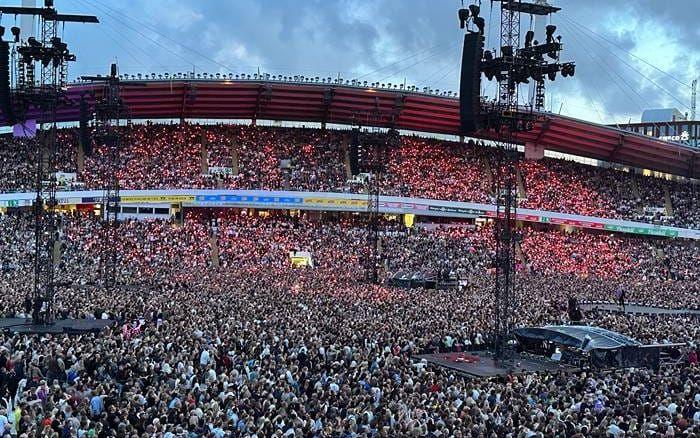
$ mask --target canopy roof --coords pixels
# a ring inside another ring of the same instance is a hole
[[[188,118],[211,119],[257,119],[332,123],[383,127],[442,134],[459,135],[459,102],[457,98],[410,92],[398,89],[377,89],[358,86],[299,82],[244,80],[207,80],[179,79],[175,80],[149,80],[143,85],[125,81],[122,85],[124,102],[129,106],[133,119],[171,119]],[[664,141],[615,128],[548,113],[542,113],[533,130],[519,136],[518,143],[534,142],[550,150],[690,177],[700,177],[700,152],[683,145]],[[68,86],[68,102],[58,109],[58,121],[79,121],[79,101],[82,95],[92,108],[96,99],[100,98],[103,89],[101,84],[76,83]],[[494,134],[481,132],[473,137],[487,139]],[[40,114],[29,115],[40,120]]]
[[[584,351],[606,349],[615,349],[627,346],[639,346],[642,344],[633,339],[618,333],[598,327],[569,325],[571,326],[552,326],[519,328],[514,330],[515,336],[519,339],[525,341],[546,341],[561,345],[577,348],[582,348]]]

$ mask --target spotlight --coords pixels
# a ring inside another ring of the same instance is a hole
[[[489,61],[493,60],[493,54],[490,50],[486,50],[483,55],[483,59],[487,61]]]
[[[501,55],[504,57],[512,57],[513,55],[513,47],[511,46],[505,46],[501,47]]]
[[[556,71],[551,71],[549,72],[548,73],[548,78],[550,81],[554,81],[556,78]]]
[[[532,46],[532,42],[534,39],[535,34],[534,31],[530,30],[528,31],[527,32],[525,38],[525,48],[529,48]]]
[[[466,27],[468,19],[469,19],[469,10],[464,8],[460,9],[459,8],[458,15],[460,23],[460,28],[463,29]]]
[[[561,73],[563,77],[569,77],[569,76],[573,77],[575,74],[575,64],[573,63],[566,63],[564,64],[563,64],[561,69]]]
[[[14,42],[17,43],[19,42],[20,36],[20,28],[16,26],[14,26],[11,28],[11,32],[14,37]]]
[[[547,43],[552,43],[554,39],[554,32],[556,31],[557,27],[551,24],[546,26],[546,39]]]
[[[41,47],[42,44],[38,41],[37,41],[35,37],[29,37],[27,41],[28,44],[32,47]]]
[[[475,18],[479,16],[480,12],[480,8],[479,6],[475,4],[472,4],[468,6],[469,10],[470,11],[473,18]]]
[[[475,25],[477,26],[478,32],[481,35],[483,35],[485,30],[485,19],[482,17],[474,17],[473,20]]]

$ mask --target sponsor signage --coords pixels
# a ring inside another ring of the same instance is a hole
[[[121,196],[121,203],[170,203],[191,202],[195,200],[195,196],[185,195],[152,195],[148,196]]]

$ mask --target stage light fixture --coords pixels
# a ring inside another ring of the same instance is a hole
[[[566,63],[562,65],[561,72],[561,73],[563,77],[569,77],[569,76],[573,77],[575,74],[575,64],[573,63]]]
[[[468,6],[468,8],[473,18],[475,18],[479,16],[480,12],[480,7],[476,4],[472,4]]]
[[[513,47],[511,46],[505,46],[501,47],[501,55],[504,57],[512,57],[513,55]]]
[[[14,42],[17,43],[19,42],[20,38],[20,34],[21,30],[19,27],[15,26],[14,25],[11,29],[11,32],[14,37]]]
[[[493,60],[493,54],[490,50],[486,50],[485,52],[484,50],[483,58],[484,60],[489,61]]]
[[[552,43],[554,40],[554,32],[556,31],[557,27],[551,24],[546,26],[546,39],[547,43]]]
[[[485,31],[485,19],[482,17],[474,17],[473,21],[476,26],[477,26],[478,32],[481,35],[483,35]]]
[[[547,75],[549,80],[552,81],[554,81],[556,78],[556,71],[549,71]]]
[[[41,47],[42,44],[38,41],[37,41],[35,37],[29,37],[27,41],[28,44],[32,47]]]
[[[458,16],[460,23],[460,28],[463,29],[466,27],[469,17],[469,10],[464,8],[458,10]]]
[[[525,38],[525,48],[529,48],[532,46],[532,42],[534,39],[535,34],[534,31],[530,30],[528,31],[527,32]]]

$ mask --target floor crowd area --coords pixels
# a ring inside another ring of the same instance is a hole
[[[414,359],[421,352],[485,348],[491,341],[494,240],[492,227],[468,225],[408,228],[388,218],[380,223],[382,277],[404,268],[432,273],[447,269],[466,280],[462,290],[403,289],[361,282],[368,230],[362,217],[350,215],[187,209],[182,220],[122,221],[117,234],[118,290],[107,292],[99,286],[102,253],[101,222],[86,213],[60,216],[62,251],[56,274],[59,285],[55,304],[59,317],[116,319],[117,325],[99,334],[38,336],[0,332],[0,428],[16,436],[141,437],[463,436],[566,437],[611,436],[690,436],[700,433],[700,370],[694,350],[680,365],[657,372],[641,369],[564,373],[533,373],[490,379],[469,379]],[[517,277],[515,326],[567,323],[567,298],[615,302],[616,289],[623,287],[630,302],[700,309],[697,268],[700,255],[697,245],[681,241],[525,228]],[[0,216],[0,312],[6,317],[25,317],[23,301],[32,286],[33,219],[27,212]],[[687,342],[696,350],[700,336],[697,316],[638,316],[598,311],[587,313],[583,323],[603,326],[649,343]],[[292,267],[289,251],[310,251],[314,267]],[[216,246],[219,262],[212,262]]]

